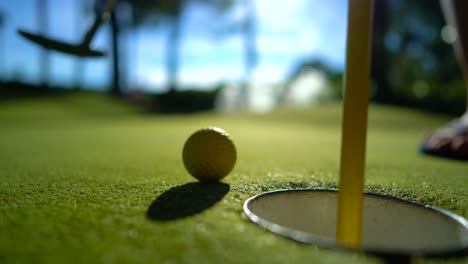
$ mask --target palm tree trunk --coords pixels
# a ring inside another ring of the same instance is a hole
[[[48,86],[49,82],[50,62],[49,52],[45,49],[40,49],[39,60],[40,78],[40,83],[44,86]],[[39,30],[42,34],[46,34],[48,31],[48,0],[37,0],[37,19]]]
[[[248,104],[249,92],[249,86],[252,77],[252,73],[256,66],[258,61],[258,56],[256,44],[256,9],[254,1],[248,0],[244,0],[244,4],[247,11],[247,16],[243,26],[244,40],[244,54],[245,58],[244,75],[240,90],[239,97],[239,106],[243,107]]]
[[[73,76],[74,74],[74,90],[80,90],[83,84],[84,72],[84,66],[83,61],[80,57],[76,57],[74,63]],[[83,6],[82,0],[75,0],[76,10],[77,10],[75,20],[75,30],[77,35],[81,35],[83,30],[82,26],[83,20],[82,16],[83,16],[82,10],[84,9]]]
[[[120,88],[119,55],[119,30],[114,10],[113,12],[112,10],[110,19],[111,29],[112,52],[112,85],[110,91],[111,95],[116,96],[120,96],[122,95],[121,86]]]
[[[179,69],[179,54],[181,26],[181,16],[180,14],[173,17],[173,23],[171,23],[168,37],[166,45],[166,68],[168,79],[168,92],[174,92],[178,89],[177,84]]]
[[[4,24],[5,16],[2,10],[0,10],[0,59],[0,72],[3,72],[3,77],[0,81],[5,80],[6,80],[6,62],[5,55],[6,55],[5,51],[5,47],[4,28]]]
[[[134,30],[133,34],[132,34],[130,39],[132,39],[131,45],[129,45],[131,49],[127,51],[127,61],[132,61],[132,65],[133,65],[131,68],[132,72],[130,74],[129,68],[127,68],[127,72],[128,76],[132,76],[130,82],[132,85],[131,89],[133,89],[138,88],[139,82],[139,77],[138,75],[140,58],[139,53],[140,34],[139,34],[138,30]],[[132,57],[132,51],[134,55]],[[130,78],[126,79],[129,80]]]

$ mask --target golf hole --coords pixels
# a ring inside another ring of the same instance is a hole
[[[366,193],[364,199],[362,251],[379,255],[404,255],[411,256],[444,257],[463,256],[468,253],[468,223],[464,218],[443,210],[388,196]],[[251,198],[244,203],[244,212],[255,223],[275,233],[300,242],[331,248],[337,247],[335,241],[338,192],[334,190],[283,190],[264,193]]]

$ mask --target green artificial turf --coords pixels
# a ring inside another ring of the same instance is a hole
[[[299,110],[279,110],[273,113],[261,115],[243,113],[226,115],[210,113],[186,115],[150,115],[100,95],[78,94],[63,97],[7,101],[0,104],[0,263],[62,263],[67,262],[138,263],[374,263],[376,259],[362,255],[346,253],[299,244],[271,234],[246,220],[242,213],[242,204],[247,198],[264,191],[292,188],[336,188],[339,169],[340,125],[341,108],[339,104],[330,104]],[[389,107],[371,106],[369,123],[366,190],[397,196],[443,208],[468,217],[468,163],[422,156],[417,151],[419,142],[425,133],[447,121],[449,117]],[[196,130],[208,126],[220,126],[231,134],[237,146],[238,160],[233,172],[221,184],[199,185],[186,173],[181,160],[181,152],[185,139]]]

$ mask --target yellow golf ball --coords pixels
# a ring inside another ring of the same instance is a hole
[[[215,127],[209,127],[197,131],[190,136],[185,143],[183,150],[183,162],[188,172],[194,177],[201,181],[219,181],[230,173],[234,166],[236,161],[236,151],[235,146],[231,138],[223,129]]]

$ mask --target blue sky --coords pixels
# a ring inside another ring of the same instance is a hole
[[[346,29],[346,20],[347,0],[326,1],[318,0],[291,0],[285,1],[255,0],[258,16],[258,26],[257,45],[259,52],[259,63],[254,72],[254,80],[265,83],[281,82],[301,60],[307,57],[320,57],[337,69],[343,67]],[[199,8],[188,8],[184,13],[184,26],[182,40],[180,81],[182,85],[211,85],[221,82],[235,82],[241,80],[243,73],[243,40],[240,34],[232,33],[221,37],[211,29],[217,27],[216,19],[209,19],[206,13]],[[10,79],[17,75],[30,82],[37,82],[39,74],[38,48],[20,37],[16,32],[17,28],[25,29],[33,32],[37,31],[35,8],[36,0],[0,0],[0,8],[5,14],[5,24],[1,32],[5,48],[0,62],[0,76]],[[167,31],[162,27],[152,27],[146,26],[125,34],[124,43],[129,55],[125,61],[128,84],[146,87],[150,90],[159,90],[165,82],[164,60],[165,36]],[[49,0],[49,19],[50,27],[49,36],[71,42],[78,42],[93,19],[91,15],[85,15],[79,4],[80,0]],[[50,79],[52,83],[72,86],[76,58],[51,52],[52,64]],[[87,59],[83,61],[85,72],[85,85],[90,87],[105,86],[109,81],[110,59]],[[100,29],[92,44],[96,48],[109,50],[108,36],[109,30],[107,25]],[[226,15],[233,20],[241,20],[245,12],[239,4]]]

